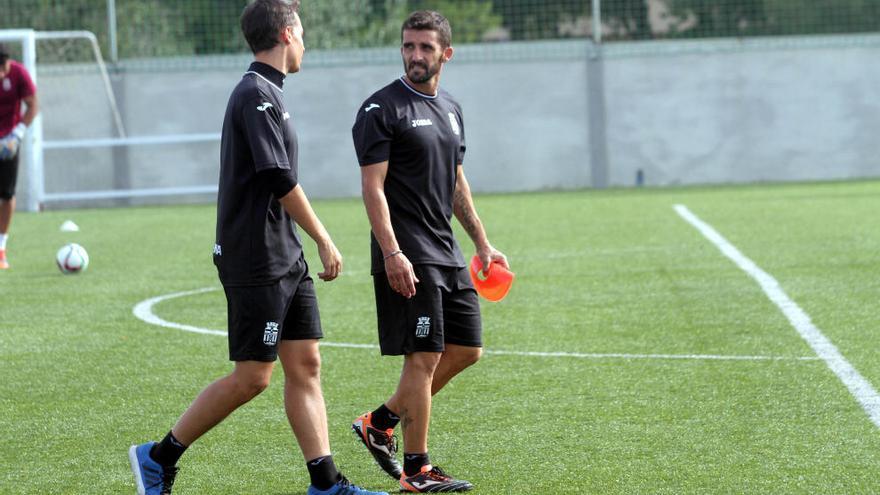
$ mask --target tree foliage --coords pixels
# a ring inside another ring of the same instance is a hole
[[[479,0],[461,0],[457,1],[445,0],[410,0],[409,4],[410,10],[421,10],[426,9],[435,10],[442,13],[450,22],[453,34],[453,40],[455,44],[480,42],[497,30],[502,27],[503,18],[493,10],[493,1]]]
[[[117,25],[118,53],[120,58],[129,58],[186,55],[195,54],[201,40],[193,34],[186,20],[194,18],[185,16],[173,3],[163,0],[128,0],[117,2]]]
[[[593,6],[591,0],[549,0],[538,2],[534,0],[494,0],[494,11],[503,16],[505,26],[511,31],[512,40],[555,39],[566,37],[584,37],[587,33],[587,29],[573,30],[565,29],[565,26],[578,23],[585,24],[592,16]],[[616,37],[639,39],[651,38],[652,34],[648,18],[648,0],[602,0],[600,4],[603,23],[606,27],[612,27]]]
[[[880,3],[875,0],[842,0],[828,1],[802,0],[738,0],[734,1],[690,0],[667,0],[672,14],[680,19],[683,26],[678,36],[701,38],[710,37],[781,35],[835,34],[866,32],[880,31]]]
[[[398,43],[401,22],[410,11],[427,8],[438,10],[451,20],[455,44],[495,39],[532,40],[588,36],[592,11],[591,0],[302,0],[302,11],[308,49],[325,49],[386,46]],[[880,0],[601,0],[602,20],[607,39],[646,39],[655,36],[703,38],[709,37],[877,32],[880,28]],[[240,33],[239,16],[248,0],[116,0],[118,53],[121,58],[232,53],[248,52]],[[106,0],[2,0],[0,28],[31,28],[39,30],[88,30],[96,33],[106,54],[110,50]],[[671,31],[658,31],[649,21],[649,1],[668,7]]]
[[[385,46],[395,43],[399,36],[400,23],[407,9],[406,0],[323,0],[303,2],[301,12],[306,33],[306,43],[309,48],[322,49]]]

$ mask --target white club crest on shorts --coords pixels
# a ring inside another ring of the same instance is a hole
[[[450,112],[448,114],[453,133],[456,135],[460,135],[460,128],[458,122],[454,113]]]
[[[427,337],[430,333],[430,317],[425,316],[423,317],[418,317],[415,334],[416,338],[423,338]]]
[[[263,343],[268,346],[272,346],[276,345],[278,340],[279,326],[277,322],[270,321],[266,323],[266,327],[264,331],[263,339]]]

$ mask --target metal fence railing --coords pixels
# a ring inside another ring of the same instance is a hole
[[[744,38],[760,36],[867,33],[880,31],[880,1],[852,0],[821,1],[817,0],[592,0],[528,0],[303,0],[302,16],[307,26],[307,42],[310,49],[351,49],[394,45],[398,40],[400,22],[409,11],[425,8],[437,9],[451,19],[456,43],[575,39],[601,36],[604,42],[628,40],[737,37]],[[1,0],[0,29],[25,28],[40,30],[87,30],[96,34],[105,55],[112,61],[149,58],[169,58],[246,53],[247,49],[239,33],[238,18],[246,0]],[[76,60],[77,54],[53,47],[38,55],[44,62]]]

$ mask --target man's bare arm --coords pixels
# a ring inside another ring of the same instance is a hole
[[[393,290],[408,298],[414,296],[416,291],[415,284],[419,282],[415,275],[412,265],[406,256],[400,249],[391,221],[390,212],[384,190],[384,183],[388,168],[388,161],[382,162],[361,167],[362,179],[362,196],[374,236],[379,244],[384,258],[384,266],[389,283]]]
[[[325,281],[332,281],[341,273],[343,266],[342,256],[336,247],[327,231],[313,210],[309,201],[300,185],[296,185],[290,192],[278,200],[293,219],[316,243],[323,266],[324,271],[318,274],[318,277]]]
[[[498,262],[509,268],[506,256],[491,245],[488,240],[483,224],[478,215],[474,205],[470,188],[461,165],[457,165],[456,185],[453,200],[453,212],[456,217],[473,242],[479,257],[485,268],[493,261]]]

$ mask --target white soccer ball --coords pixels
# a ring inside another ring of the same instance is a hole
[[[74,243],[70,243],[59,249],[56,255],[56,261],[59,268],[64,274],[75,274],[86,270],[89,263],[89,257],[87,252],[81,245]]]

